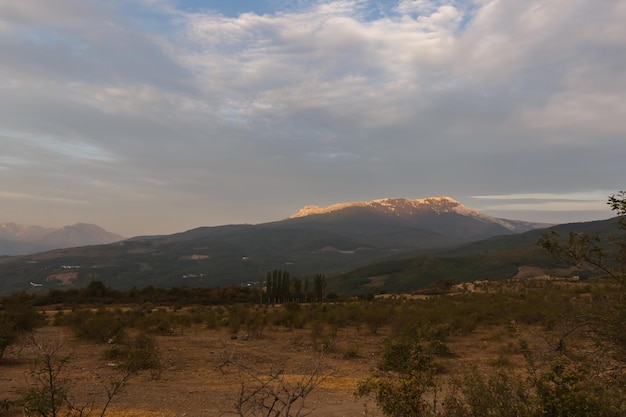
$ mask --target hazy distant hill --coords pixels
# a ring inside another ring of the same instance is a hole
[[[107,285],[118,288],[143,287],[150,285],[165,287],[188,286],[218,286],[257,282],[271,269],[286,269],[293,275],[305,276],[317,273],[336,274],[395,255],[412,251],[449,247],[497,235],[504,235],[544,226],[535,224],[498,219],[474,211],[447,197],[435,197],[421,200],[386,199],[363,203],[348,203],[327,208],[308,208],[287,219],[256,225],[231,225],[199,228],[171,235],[138,237],[113,244],[58,250],[20,258],[0,260],[0,275],[6,278],[0,291],[14,291],[28,287],[30,282],[44,283],[43,288],[61,285],[84,285],[93,280],[101,280]]]
[[[0,255],[20,255],[37,253],[54,249],[83,246],[98,244],[104,244],[116,242],[124,239],[124,237],[108,232],[96,225],[80,223],[58,229],[50,228],[46,228],[39,226],[26,226],[13,223],[0,224]]]

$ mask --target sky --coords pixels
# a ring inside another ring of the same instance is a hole
[[[0,0],[0,222],[59,227],[80,222],[92,223],[124,236],[174,233],[202,226],[282,220],[305,206],[387,198],[419,198],[444,195],[487,214],[509,219],[561,223],[611,218],[606,197],[626,188],[626,1],[620,0],[277,0],[234,1],[166,0]]]

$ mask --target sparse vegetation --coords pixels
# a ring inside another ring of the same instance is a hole
[[[235,342],[256,345],[277,343],[275,334],[294,334],[293,351],[324,352],[348,367],[357,366],[371,357],[353,336],[346,340],[344,334],[348,332],[361,338],[380,340],[382,353],[389,348],[397,352],[419,352],[427,366],[417,374],[408,372],[403,385],[403,392],[428,409],[441,415],[449,408],[468,413],[482,405],[467,403],[468,399],[488,391],[495,381],[520,390],[537,405],[563,393],[558,388],[559,378],[551,362],[560,358],[556,348],[562,339],[568,355],[580,355],[575,349],[586,334],[567,334],[572,317],[581,316],[581,312],[593,312],[598,304],[615,297],[615,284],[609,281],[510,280],[483,282],[477,292],[460,292],[455,295],[423,296],[394,296],[365,299],[337,300],[331,303],[289,303],[271,306],[245,302],[229,305],[183,304],[182,300],[171,298],[175,308],[153,302],[93,307],[87,305],[69,310],[61,308],[49,315],[51,323],[60,329],[68,329],[80,342],[102,347],[101,361],[117,364],[117,369],[136,370],[148,369],[154,377],[169,371],[164,364],[159,343],[168,338],[184,338],[187,330],[232,334],[236,330],[239,337]],[[488,340],[500,346],[492,356],[481,360],[484,368],[475,371],[459,364],[467,358],[465,352],[454,347],[461,341],[476,339],[485,332],[490,335]],[[375,395],[377,389],[394,389],[404,379],[394,379],[399,369],[383,365],[373,372],[376,378],[365,378],[360,392]],[[613,395],[611,409],[619,409],[623,396],[616,389],[601,391],[601,385],[589,385],[595,397],[605,400],[601,393]],[[527,357],[532,359],[535,378],[532,384],[523,369],[531,369],[530,362],[522,357],[523,350],[515,340],[533,338]],[[567,362],[565,376],[587,375],[572,362]],[[416,394],[409,389],[418,379],[424,389]],[[409,363],[416,358],[410,355],[394,363]],[[98,331],[86,332],[90,324],[98,326]],[[382,355],[379,360],[383,363],[392,360]],[[456,379],[465,372],[473,377]],[[438,401],[432,402],[436,392]],[[502,394],[494,391],[492,397]],[[190,293],[191,289],[177,292]],[[15,402],[15,397],[6,400]]]
[[[72,392],[70,379],[72,375],[69,366],[71,358],[61,341],[43,339],[33,334],[29,340],[35,353],[31,363],[31,368],[29,374],[29,386],[22,391],[20,397],[16,402],[21,405],[25,416],[54,417],[64,417],[87,416],[96,411],[100,417],[103,417],[112,401],[122,390],[130,378],[137,371],[126,369],[121,375],[102,384],[104,395],[100,409],[96,410],[96,400],[95,395],[84,398],[76,398]]]
[[[626,236],[611,239],[612,251],[598,238],[571,233],[566,241],[562,242],[559,235],[554,232],[541,238],[540,245],[562,262],[583,267],[587,265],[603,272],[609,281],[596,287],[587,302],[571,292],[569,299],[561,298],[557,312],[548,308],[534,309],[529,305],[519,309],[524,302],[497,308],[500,313],[504,311],[517,318],[515,322],[544,326],[543,339],[549,350],[541,352],[537,347],[531,348],[524,338],[520,338],[521,350],[526,360],[527,372],[504,369],[502,358],[498,358],[498,369],[479,372],[475,367],[464,372],[464,376],[451,380],[451,388],[439,405],[437,401],[437,393],[444,388],[436,382],[431,349],[418,334],[406,339],[406,333],[386,341],[383,359],[370,378],[362,381],[357,390],[360,396],[372,396],[385,415],[394,417],[425,416],[513,416],[528,417],[551,416],[593,416],[604,417],[623,415],[626,411],[626,390],[624,386],[626,363],[624,331],[626,304]],[[562,288],[560,293],[515,292],[516,296],[525,299],[557,301],[567,291]],[[609,198],[609,204],[621,216],[626,215],[626,191]],[[511,303],[504,293],[498,293],[489,306],[490,312],[499,303]],[[470,312],[479,314],[479,323],[492,320],[487,311],[472,308]],[[626,218],[621,217],[619,230],[626,233]],[[430,288],[444,289],[439,284]],[[603,291],[603,297],[594,291]]]

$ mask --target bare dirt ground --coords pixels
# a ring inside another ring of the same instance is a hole
[[[110,417],[172,417],[176,416],[209,417],[228,415],[232,410],[244,378],[234,367],[220,368],[227,358],[243,366],[262,372],[278,369],[284,370],[287,380],[296,381],[309,375],[321,356],[312,341],[310,329],[267,328],[260,337],[231,339],[230,334],[226,329],[211,330],[201,327],[176,329],[173,335],[156,337],[163,364],[161,374],[152,376],[149,371],[133,378],[122,392],[115,398],[106,415]],[[322,372],[326,377],[307,399],[307,409],[312,417],[382,416],[371,401],[356,399],[354,394],[358,383],[369,375],[380,359],[385,328],[375,336],[364,329],[345,328],[337,331],[331,351],[322,358]],[[96,411],[104,393],[102,382],[118,374],[115,364],[102,358],[107,347],[78,341],[69,334],[65,328],[46,327],[37,331],[36,337],[50,341],[55,340],[63,344],[63,350],[72,357],[68,374],[71,391],[77,403],[84,402],[92,395],[97,395]],[[456,357],[443,360],[441,364],[447,376],[452,376],[465,365],[489,366],[505,357],[510,366],[520,366],[521,360],[515,348],[516,340],[506,328],[475,331],[470,337],[452,338],[448,345]],[[8,349],[0,365],[0,399],[15,399],[28,384],[28,374],[33,348],[24,340]],[[14,407],[11,416],[21,416],[22,412]]]
[[[307,330],[266,329],[261,337],[231,339],[228,331],[224,329],[186,328],[168,336],[156,336],[163,367],[158,376],[147,371],[132,379],[121,394],[116,397],[107,415],[111,417],[158,416],[220,416],[232,411],[244,377],[235,367],[219,367],[227,359],[259,372],[282,369],[287,380],[295,382],[311,374],[313,368],[320,360],[319,349],[314,348]],[[338,332],[332,351],[321,357],[322,372],[326,377],[306,401],[311,416],[323,416],[334,417],[363,415],[363,400],[355,400],[354,394],[358,381],[366,377],[376,363],[381,346],[380,336],[360,334],[353,329],[343,329]],[[71,356],[68,372],[72,394],[81,401],[93,394],[100,396],[104,393],[102,382],[117,374],[114,364],[103,359],[103,352],[108,347],[76,341],[64,328],[47,327],[37,331],[37,338],[62,342],[64,351]],[[20,390],[28,386],[28,373],[33,350],[25,340],[8,348],[0,365],[0,398],[16,398]],[[349,350],[359,353],[357,357],[344,360],[344,353]]]

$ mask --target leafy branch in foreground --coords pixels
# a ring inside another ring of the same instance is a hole
[[[626,190],[608,197],[608,203],[612,210],[620,217],[618,230],[622,233],[615,237],[609,238],[607,242],[602,242],[598,236],[591,236],[584,234],[570,232],[565,242],[559,234],[553,231],[545,235],[539,240],[538,244],[560,261],[566,264],[581,267],[587,266],[600,271],[624,287],[626,286]],[[612,247],[607,245],[612,243]]]
[[[607,284],[611,291],[604,294],[595,294],[590,307],[578,317],[570,317],[569,327],[559,342],[560,362],[553,370],[554,379],[550,381],[553,387],[556,381],[562,381],[565,374],[570,380],[574,374],[577,383],[583,381],[596,387],[595,392],[597,397],[610,392],[610,398],[618,403],[620,411],[624,411],[625,396],[624,385],[626,362],[626,261],[626,190],[608,197],[608,204],[619,217],[618,234],[604,240],[582,234],[570,234],[566,241],[561,241],[559,235],[554,232],[543,237],[539,243],[544,249],[563,262],[570,265],[587,265],[599,271],[611,280],[614,284]],[[572,335],[577,336],[577,340],[564,349],[561,342]],[[564,373],[563,363],[568,363],[567,367],[573,374]]]
[[[624,328],[626,318],[626,190],[608,197],[608,205],[619,215],[618,235],[610,238],[609,242],[613,244],[611,262],[606,262],[607,252],[597,237],[592,237],[582,234],[570,234],[566,242],[562,242],[558,234],[553,232],[549,235],[544,235],[539,244],[546,250],[558,259],[571,265],[587,264],[601,271],[608,277],[618,284],[615,291],[599,300],[595,300],[593,309],[587,312],[579,323],[580,328],[586,327],[591,336],[590,341],[593,345],[602,347],[602,353],[614,362],[610,367],[624,369],[626,365],[626,333]]]

